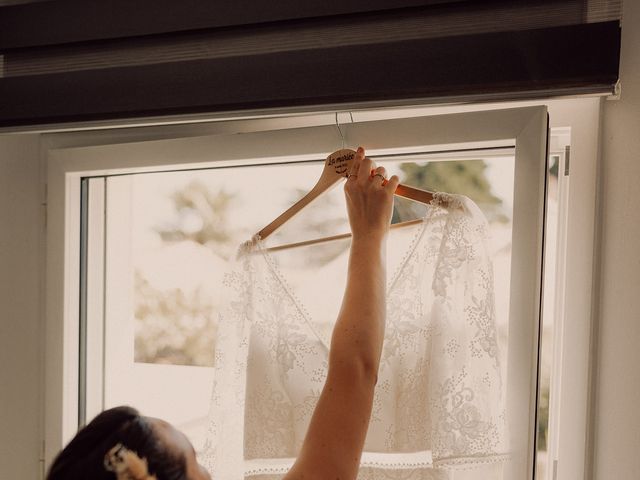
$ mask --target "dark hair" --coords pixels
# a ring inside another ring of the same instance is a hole
[[[80,430],[64,449],[58,454],[48,473],[47,480],[112,480],[116,477],[113,472],[107,471],[104,466],[104,455],[118,443],[135,452],[142,458],[147,458],[150,474],[155,474],[158,480],[186,480],[186,460],[183,455],[173,452],[161,441],[148,420],[132,407],[121,406],[106,410],[95,417],[90,423]]]

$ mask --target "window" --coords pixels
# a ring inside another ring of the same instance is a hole
[[[250,237],[258,225],[275,217],[313,186],[321,169],[321,161],[295,164],[218,168],[123,175],[88,179],[88,189],[97,188],[106,200],[105,205],[95,205],[88,212],[88,224],[93,222],[92,215],[104,216],[105,240],[105,271],[109,272],[105,289],[106,313],[103,326],[97,317],[87,317],[87,324],[99,324],[105,332],[101,346],[98,339],[86,345],[89,357],[104,356],[103,394],[87,413],[89,419],[104,408],[129,403],[150,415],[167,419],[188,434],[195,446],[202,444],[208,412],[216,329],[216,313],[224,302],[220,295],[223,274],[238,245]],[[493,151],[463,152],[385,161],[390,175],[399,174],[403,183],[433,190],[466,194],[480,205],[489,221],[493,238],[497,319],[502,352],[507,350],[513,201],[514,151],[509,147]],[[279,243],[318,237],[348,232],[342,189],[336,188],[309,207],[279,232]],[[326,267],[333,262],[343,264],[349,243],[342,241],[286,254],[288,278],[294,282]],[[427,207],[398,197],[393,221],[404,221],[423,216]]]
[[[215,340],[216,285],[235,246],[286,208],[315,183],[324,154],[335,149],[339,138],[335,124],[296,130],[283,129],[235,135],[222,135],[51,151],[52,179],[67,193],[65,218],[84,219],[83,242],[67,242],[69,256],[83,245],[87,248],[76,268],[87,273],[80,284],[66,283],[68,293],[86,286],[82,298],[84,322],[73,328],[73,314],[68,314],[64,332],[68,344],[61,353],[69,365],[78,364],[80,375],[66,374],[60,410],[66,413],[53,441],[70,436],[79,421],[115,404],[130,403],[151,415],[162,416],[187,432],[197,447],[203,436],[202,422],[208,409],[212,344]],[[542,212],[545,172],[532,161],[536,151],[544,158],[546,118],[521,125],[520,130],[509,132],[507,124],[521,120],[513,110],[411,118],[416,112],[404,112],[405,120],[358,122],[343,127],[348,141],[369,146],[368,153],[391,171],[396,170],[404,182],[428,189],[463,193],[478,202],[490,223],[493,236],[497,314],[510,393],[510,409],[520,451],[511,471],[525,474],[532,469],[537,352],[536,290],[542,271],[534,259],[520,258],[517,249],[526,246],[541,255],[542,217],[531,213]],[[337,188],[318,201],[325,208],[310,207],[279,232],[283,241],[300,240],[303,225],[308,238],[346,231],[342,192]],[[344,253],[344,241],[318,250],[317,266]],[[401,219],[420,217],[420,207],[399,199],[394,217]],[[553,149],[569,138],[554,130],[550,159],[561,158]],[[70,353],[76,332],[84,340],[79,355]],[[85,194],[83,203],[71,194],[75,187]],[[513,342],[531,353],[518,355]],[[68,258],[66,268],[74,267]]]

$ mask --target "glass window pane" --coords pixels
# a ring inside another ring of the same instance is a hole
[[[161,417],[173,423],[190,437],[197,449],[202,444],[208,414],[217,313],[224,299],[220,298],[219,289],[229,260],[236,252],[237,246],[281,213],[309,190],[317,181],[322,165],[316,162],[141,174],[109,177],[107,183],[106,327],[105,344],[105,408],[123,404],[134,405],[147,415]],[[429,190],[465,194],[476,202],[489,221],[495,281],[496,317],[501,352],[505,356],[507,349],[513,201],[514,159],[512,155],[470,158],[467,153],[459,158],[383,161],[389,175],[398,174],[402,183]],[[274,244],[286,243],[349,232],[343,192],[340,184],[304,210],[274,235]],[[345,265],[348,241],[338,241],[289,251],[280,257],[294,282],[335,263]],[[427,206],[396,197],[393,223],[423,216]]]

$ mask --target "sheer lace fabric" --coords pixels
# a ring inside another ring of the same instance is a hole
[[[460,469],[482,470],[507,458],[505,411],[494,311],[493,275],[487,245],[487,223],[478,207],[465,196],[437,193],[388,285],[386,330],[372,416],[364,448],[359,479],[450,479]],[[259,238],[239,246],[237,260],[224,278],[226,304],[219,317],[214,380],[207,442],[201,460],[216,480],[227,480],[258,476],[274,480],[282,477],[296,457],[327,374],[328,344]],[[252,247],[261,251],[249,254]]]

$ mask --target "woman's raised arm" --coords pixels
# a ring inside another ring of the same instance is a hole
[[[342,304],[333,332],[330,350],[328,376],[313,415],[299,455],[294,465],[285,477],[285,480],[351,480],[356,478],[370,418],[384,335],[386,310],[386,243],[393,207],[393,194],[398,184],[398,177],[394,175],[384,185],[385,170],[382,166],[374,169],[374,163],[364,155],[364,150],[359,148],[344,188],[352,236],[346,287]]]

